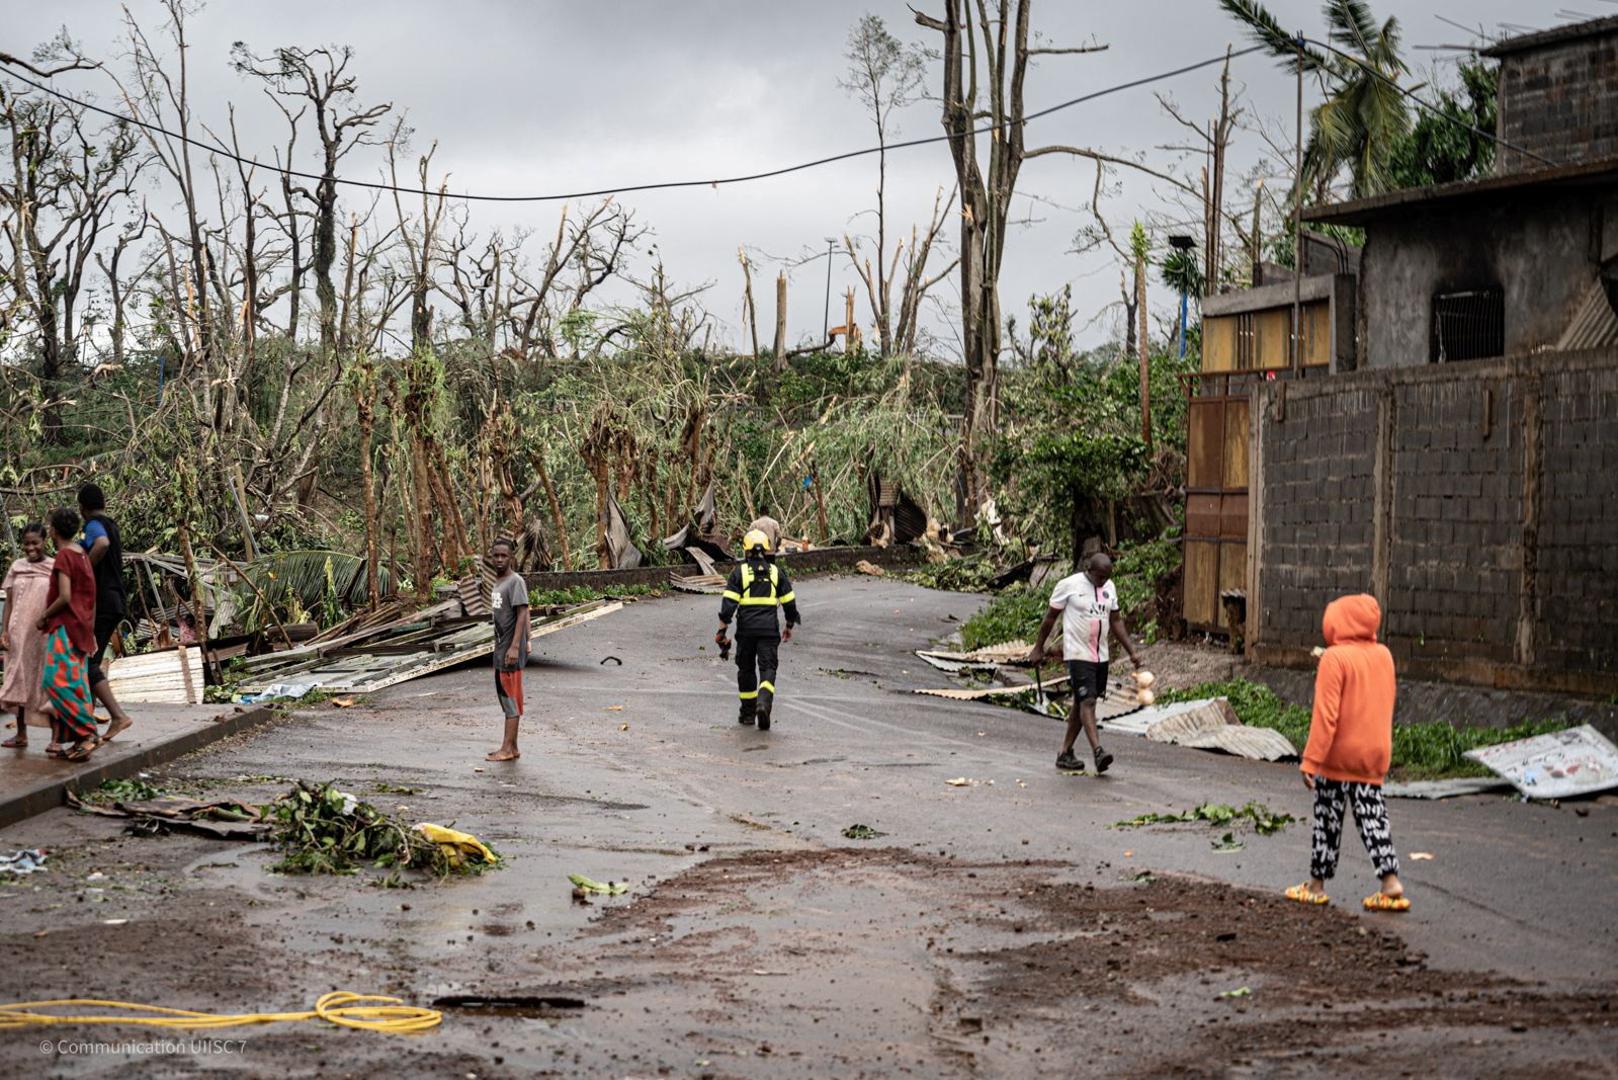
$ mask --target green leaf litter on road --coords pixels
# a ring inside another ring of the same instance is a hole
[[[627,892],[629,887],[625,884],[610,882],[600,882],[581,874],[574,873],[568,875],[570,882],[577,888],[589,893],[594,893],[604,895],[620,895]]]
[[[846,838],[856,840],[867,840],[879,838],[888,834],[865,824],[854,824],[842,830],[842,835]]]
[[[1290,815],[1274,812],[1264,804],[1251,801],[1239,808],[1226,804],[1209,802],[1179,813],[1147,813],[1115,824],[1114,828],[1131,828],[1159,824],[1203,822],[1216,827],[1228,826],[1244,819],[1250,820],[1258,835],[1270,835],[1280,831],[1297,820]]]

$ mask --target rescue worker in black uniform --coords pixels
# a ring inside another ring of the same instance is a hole
[[[722,650],[728,647],[727,630],[733,616],[736,620],[736,659],[740,702],[739,723],[769,730],[778,660],[778,644],[789,640],[800,619],[791,582],[785,571],[776,565],[764,532],[754,529],[743,537],[744,560],[731,572],[724,591],[719,615],[720,627],[714,638]],[[786,625],[783,633],[776,614],[777,606],[784,609]]]

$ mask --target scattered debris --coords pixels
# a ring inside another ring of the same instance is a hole
[[[950,778],[945,781],[949,786],[960,787],[972,787],[985,785],[992,786],[995,782],[992,780],[981,780],[960,776],[962,777]]]
[[[165,794],[161,789],[147,783],[141,777],[130,779],[112,779],[104,781],[84,797],[85,801],[94,802],[106,802],[124,800],[145,800],[155,798]]]
[[[379,781],[374,786],[374,792],[381,794],[393,794],[407,796],[420,794],[423,789],[419,787],[399,785],[384,781]]]
[[[198,648],[181,645],[175,648],[157,649],[142,653],[123,656],[110,661],[106,670],[111,689],[121,702],[195,704],[202,702],[205,685],[203,652]]]
[[[1245,985],[1237,988],[1219,993],[1218,997],[1222,999],[1229,999],[1250,997],[1252,993],[1251,989]]]
[[[349,708],[359,704],[360,698],[354,695],[344,695],[331,698],[330,701],[333,706],[339,708]]]
[[[1463,756],[1488,767],[1505,778],[1525,797],[1540,799],[1558,799],[1590,794],[1618,787],[1618,747],[1591,726],[1587,725],[1466,751]]]
[[[1434,854],[1427,852],[1411,852],[1409,858],[1414,861],[1429,861],[1435,858]]]
[[[66,794],[67,805],[79,811],[100,816],[131,819],[128,831],[137,835],[160,836],[177,829],[215,839],[253,841],[267,838],[270,826],[263,821],[261,807],[233,800],[204,801],[164,793],[137,781],[108,781],[97,791],[82,799],[70,789]]]
[[[1211,698],[1160,705],[1138,704],[1126,713],[1099,717],[1105,730],[1146,736],[1149,740],[1202,749],[1217,750],[1250,759],[1274,761],[1297,758],[1297,750],[1285,737],[1273,729],[1242,724],[1226,698]],[[1151,691],[1139,690],[1136,695]]]
[[[491,655],[494,646],[493,629],[487,618],[460,617],[461,603],[459,598],[336,637],[315,640],[296,648],[244,660],[250,674],[239,688],[239,701],[259,701],[279,697],[301,697],[312,689],[366,693]],[[536,638],[570,628],[623,609],[623,603],[602,599],[541,614],[540,608],[534,611],[532,637]]]
[[[611,882],[600,882],[581,874],[574,873],[568,876],[570,881],[577,890],[581,890],[587,893],[614,896],[624,894],[629,890],[627,884]]]
[[[871,576],[887,576],[887,571],[867,560],[862,559],[855,564],[855,568],[859,573]]]
[[[842,830],[842,835],[846,838],[856,840],[867,840],[879,838],[888,835],[866,824],[854,824]]]
[[[1115,824],[1114,828],[1130,828],[1158,824],[1204,822],[1217,827],[1227,826],[1244,818],[1251,820],[1258,835],[1270,835],[1280,831],[1297,820],[1290,815],[1275,813],[1263,804],[1251,801],[1238,809],[1227,804],[1205,803],[1177,814],[1165,813],[1147,813]]]
[[[1040,689],[1033,682],[1008,686],[998,686],[976,689],[946,688],[947,689],[927,688],[912,690],[916,694],[965,701],[990,700],[998,698],[1014,698],[1024,694],[1034,694]],[[1049,691],[1068,682],[1066,675],[1042,684],[1045,691]]]
[[[469,864],[479,863],[485,866],[493,866],[501,863],[501,857],[471,834],[424,822],[416,825],[415,830],[438,848],[450,871],[461,872],[463,867]]]
[[[11,874],[21,876],[46,870],[47,853],[41,849],[25,849],[6,853],[0,853],[0,874]]]
[[[623,666],[623,661],[618,657],[614,655],[609,655],[602,658],[598,665],[599,666],[604,666],[608,661],[612,661],[616,665],[620,667]]]
[[[1484,794],[1513,789],[1513,785],[1507,780],[1495,777],[1484,777],[1402,782],[1390,781],[1384,784],[1383,790],[1386,797],[1436,800],[1460,796]]]
[[[1240,841],[1236,840],[1233,832],[1225,832],[1221,838],[1210,843],[1214,851],[1221,852],[1233,852],[1243,850],[1245,845]]]
[[[298,700],[309,694],[319,684],[314,680],[279,681],[264,685],[253,691],[238,693],[236,700],[242,703],[254,703],[279,700]]]
[[[393,870],[420,869],[441,877],[451,874],[475,874],[501,864],[498,854],[479,844],[479,858],[469,858],[461,848],[452,852],[417,828],[409,828],[363,800],[327,784],[319,786],[299,780],[293,788],[267,808],[264,816],[271,826],[271,839],[285,854],[271,869],[287,873],[353,874],[364,864]]]

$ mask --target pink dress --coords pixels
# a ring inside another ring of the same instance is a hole
[[[51,559],[44,559],[36,563],[18,558],[6,573],[2,586],[6,594],[5,619],[10,648],[5,655],[4,681],[0,685],[0,709],[9,712],[26,707],[28,722],[37,726],[49,726],[39,711],[45,701],[41,681],[44,658],[44,637],[35,627],[47,604],[47,596],[51,582]]]

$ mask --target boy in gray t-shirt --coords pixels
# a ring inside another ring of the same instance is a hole
[[[529,599],[524,578],[512,570],[513,546],[510,541],[500,540],[493,544],[487,560],[497,575],[492,587],[490,601],[495,638],[494,667],[497,696],[505,717],[503,740],[499,749],[486,757],[490,761],[514,761],[520,757],[517,742],[518,730],[523,711],[522,673],[528,659],[530,636]]]

